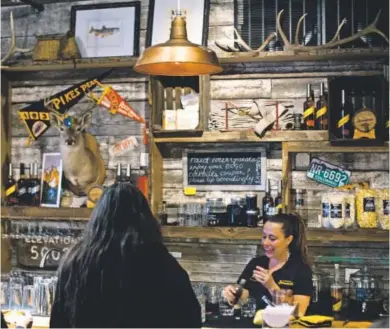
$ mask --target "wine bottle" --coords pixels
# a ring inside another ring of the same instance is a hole
[[[24,206],[27,205],[28,205],[28,200],[27,189],[25,171],[25,165],[26,164],[22,163],[20,165],[20,177],[17,183],[17,191],[19,202],[19,204]]]
[[[13,206],[18,204],[17,184],[16,183],[15,179],[13,177],[13,170],[12,165],[13,164],[9,163],[9,167],[8,178],[6,185],[5,197],[6,205],[9,206]]]

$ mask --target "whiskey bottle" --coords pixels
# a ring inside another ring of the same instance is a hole
[[[306,100],[303,105],[303,115],[304,125],[306,130],[314,130],[315,128],[315,114],[316,116],[315,110],[315,106],[313,93],[311,89],[311,84],[307,84],[307,96]]]
[[[40,187],[41,183],[38,177],[38,163],[33,163],[33,173],[31,179],[31,200],[32,206],[39,206],[40,204]]]
[[[351,107],[346,104],[345,99],[345,89],[341,90],[341,101],[340,114],[340,118],[337,123],[337,127],[339,132],[339,137],[343,139],[347,139],[351,137],[352,130],[352,126],[351,122],[352,120],[350,112]]]
[[[265,195],[262,200],[263,221],[263,223],[265,223],[270,215],[272,215],[271,212],[271,208],[273,211],[274,203],[273,199],[270,193],[270,182],[268,179],[268,182]]]
[[[281,193],[282,187],[282,181],[279,181],[278,188],[278,193],[276,198],[275,199],[275,209],[277,214],[281,214],[283,210],[282,197]]]
[[[328,128],[328,106],[327,101],[325,97],[324,90],[324,84],[325,83],[321,82],[320,87],[320,94],[319,99],[316,105],[317,112],[316,113],[316,128],[319,130],[327,130]]]
[[[17,183],[17,193],[20,205],[24,206],[28,205],[28,202],[29,196],[27,192],[27,187],[28,189],[25,173],[25,165],[26,164],[22,163],[20,165],[20,177]]]
[[[33,163],[30,163],[28,171],[28,174],[26,174],[26,179],[25,184],[27,189],[26,200],[26,205],[31,206],[32,204],[32,185],[34,184],[33,179]]]
[[[334,264],[334,277],[333,284],[332,282],[330,289],[331,287],[332,308],[333,312],[337,313],[341,312],[342,306],[343,286],[340,279],[339,264]]]
[[[116,174],[115,183],[120,183],[122,180],[122,172],[121,165],[119,162],[117,165],[117,170]]]
[[[9,167],[8,178],[6,185],[5,197],[5,201],[7,206],[13,206],[18,204],[17,185],[15,180],[13,177],[13,170],[12,165],[13,164],[9,163]]]

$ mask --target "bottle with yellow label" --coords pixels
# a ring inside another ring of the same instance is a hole
[[[316,110],[317,108],[316,115],[316,129],[321,130],[327,130],[328,128],[328,106],[324,91],[324,84],[325,83],[321,82],[320,87],[320,94],[319,99],[316,105]]]
[[[303,117],[304,125],[306,130],[314,130],[315,128],[315,122],[316,112],[314,100],[314,96],[311,89],[311,84],[307,84],[307,96],[306,100],[303,105]]]
[[[352,130],[352,122],[351,107],[346,103],[345,99],[345,89],[341,90],[341,100],[340,115],[339,119],[337,123],[337,128],[339,132],[339,137],[343,139],[347,139],[351,138]]]
[[[339,264],[334,264],[334,280],[330,287],[331,289],[332,309],[334,313],[338,313],[341,312],[342,308],[343,286],[341,283],[339,268]]]
[[[7,179],[5,195],[5,201],[7,206],[13,206],[18,204],[17,189],[16,182],[14,178],[13,177],[13,170],[11,162],[9,165],[8,179]]]

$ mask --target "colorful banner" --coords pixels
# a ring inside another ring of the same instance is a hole
[[[143,130],[143,144],[148,144],[147,132],[146,127],[146,123],[145,119],[138,114],[126,101],[123,97],[118,94],[111,86],[98,83],[98,84],[103,90],[100,96],[98,96],[90,91],[89,97],[96,101],[98,105],[105,107],[113,114],[117,114],[118,113],[124,116],[134,120],[144,125]]]
[[[30,138],[35,140],[48,130],[50,126],[50,108],[61,114],[65,114],[71,107],[78,103],[81,99],[98,85],[102,79],[108,75],[113,70],[110,70],[94,78],[86,80],[67,89],[49,97],[47,100],[41,100],[33,103],[19,111],[19,116],[24,122],[30,134]]]

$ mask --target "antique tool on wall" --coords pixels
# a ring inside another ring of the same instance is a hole
[[[249,106],[239,106],[229,101],[230,102],[225,102],[225,108],[220,110],[226,111],[225,112],[225,127],[224,131],[231,131],[233,130],[229,128],[229,118],[228,114],[231,113],[235,114],[239,116],[247,116],[252,119],[255,121],[253,122],[258,122],[262,117],[259,106],[257,102],[258,101],[253,100],[253,103]],[[247,130],[247,128],[243,128],[241,129],[233,129],[236,130]]]
[[[98,144],[93,136],[84,130],[91,125],[92,119],[92,109],[97,105],[93,103],[91,107],[80,116],[61,116],[54,112],[53,107],[50,116],[51,124],[56,127],[60,132],[60,150],[63,161],[64,173],[65,177],[68,181],[70,190],[78,196],[82,192],[87,194],[92,185],[104,183],[105,176],[105,167],[104,162],[101,157]]]

